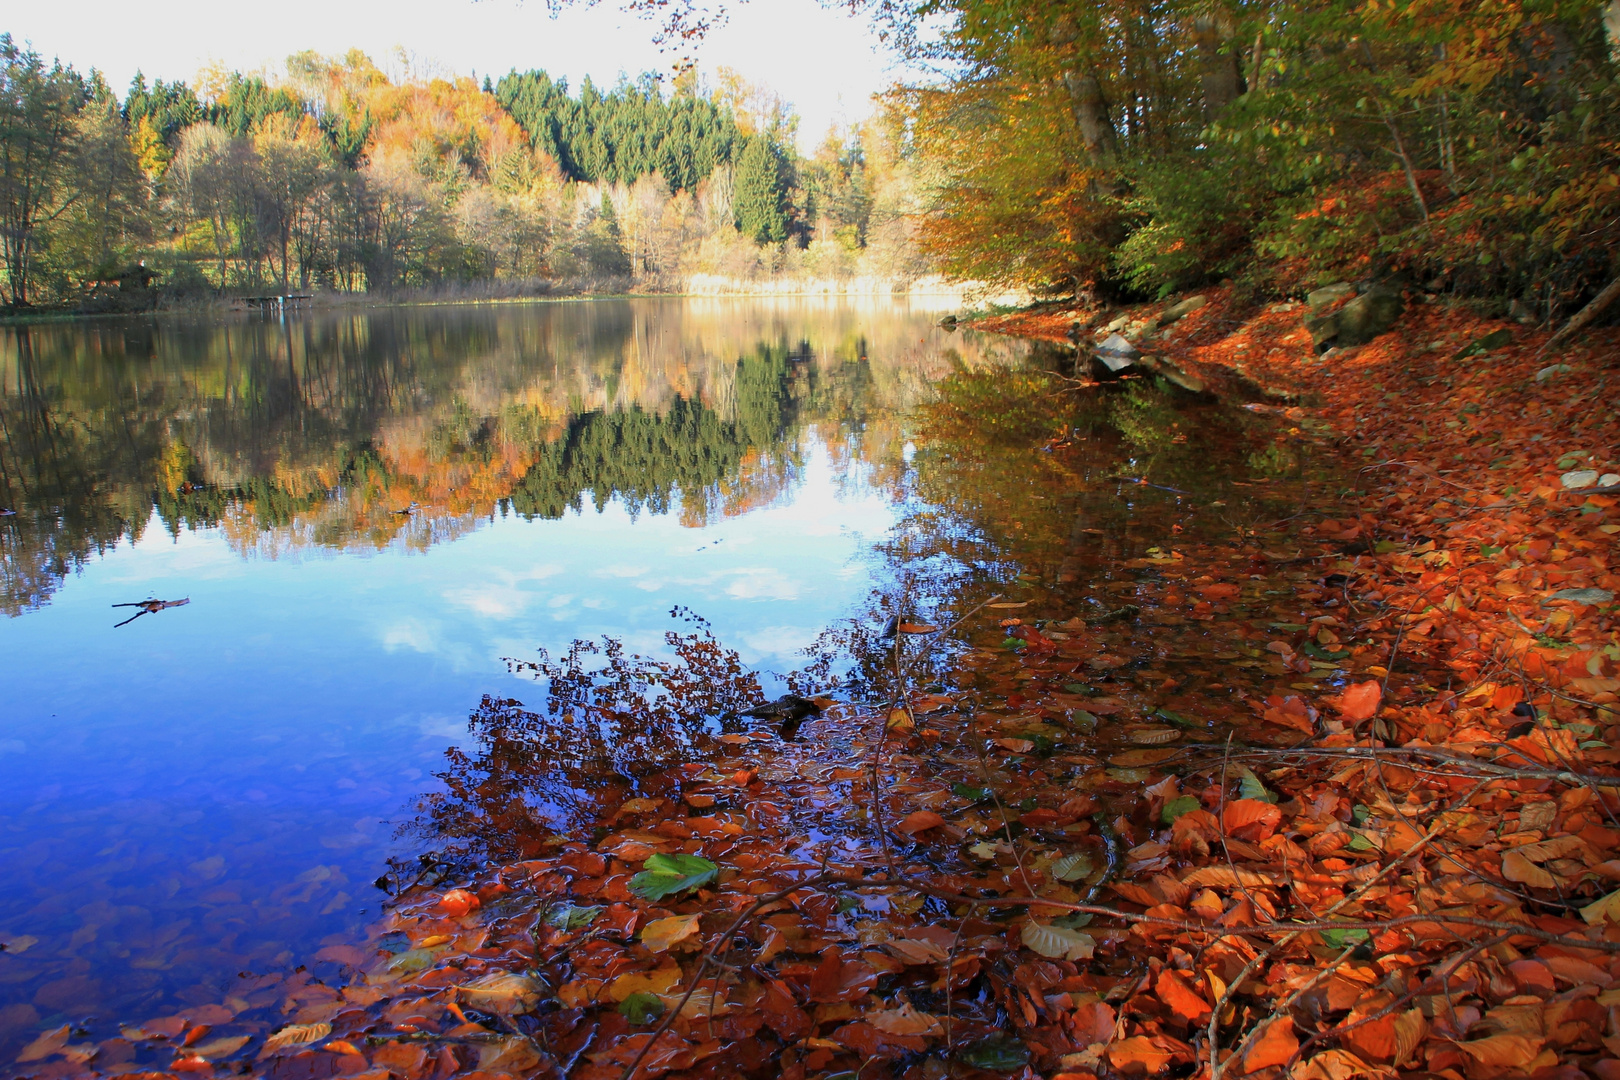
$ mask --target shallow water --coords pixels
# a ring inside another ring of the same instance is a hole
[[[1178,529],[1223,530],[1225,519],[1279,511],[1244,485],[1299,471],[1273,441],[1246,437],[1243,422],[1160,387],[1098,395],[1079,415],[1002,408],[997,377],[957,386],[960,431],[920,450],[908,438],[914,408],[952,370],[1013,370],[1030,363],[1019,343],[937,330],[929,313],[904,306],[647,300],[475,308],[414,308],[211,325],[146,320],[0,330],[0,498],[4,561],[0,592],[0,865],[0,1058],[49,1024],[133,1022],[241,993],[241,975],[319,964],[320,948],[360,938],[383,898],[371,880],[429,842],[407,831],[483,695],[535,699],[536,685],[502,661],[604,634],[657,654],[677,605],[699,613],[752,668],[788,672],[822,631],[898,591],[916,599],[1043,580],[1079,596]],[[1030,454],[1057,417],[1072,443],[1062,456]],[[116,625],[146,598],[190,601]]]

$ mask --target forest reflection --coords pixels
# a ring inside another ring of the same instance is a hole
[[[563,657],[509,662],[514,670],[536,678],[535,704],[486,696],[470,717],[468,744],[448,749],[438,790],[423,796],[406,831],[434,846],[438,859],[460,868],[534,858],[561,836],[590,840],[590,829],[614,818],[629,799],[669,796],[669,770],[711,761],[725,738],[747,729],[778,746],[776,726],[737,715],[783,688],[798,696],[826,692],[880,716],[899,693],[894,645],[880,630],[894,614],[945,627],[984,601],[1041,595],[1083,618],[1124,602],[1151,574],[1128,565],[1153,544],[1234,536],[1246,523],[1287,516],[1295,481],[1310,467],[1285,429],[1249,411],[1146,380],[1080,390],[1063,373],[1063,356],[1036,354],[1018,365],[955,365],[906,417],[916,450],[892,481],[903,510],[895,527],[871,552],[872,588],[864,603],[825,629],[794,672],[754,672],[691,612],[671,613],[694,627],[666,633],[663,657],[635,656],[616,640],[577,641]],[[905,652],[906,691],[947,690],[960,649],[976,643],[965,632],[939,644]],[[1094,671],[1085,678],[1101,682],[1117,677]]]
[[[301,550],[420,548],[467,533],[495,514],[549,519],[618,500],[633,513],[677,514],[684,524],[700,525],[772,502],[797,476],[807,426],[845,464],[857,457],[880,471],[871,478],[881,485],[898,469],[897,417],[952,357],[1019,353],[1017,345],[958,338],[948,358],[919,339],[927,316],[875,319],[851,305],[769,306],[687,301],[624,301],[458,309],[376,309],[279,322],[248,319],[210,326],[163,319],[0,328],[0,507],[15,512],[0,519],[0,608],[12,616],[46,603],[65,577],[97,553],[157,526],[171,533],[218,527],[238,552],[273,557]]]

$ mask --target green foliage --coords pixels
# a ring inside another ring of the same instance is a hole
[[[578,180],[629,183],[657,171],[671,190],[693,189],[719,165],[729,162],[739,136],[732,114],[686,89],[665,98],[651,74],[634,83],[623,80],[604,96],[587,77],[577,99],[569,95],[566,79],[554,83],[543,70],[520,74],[513,72],[501,78],[494,88],[495,98],[528,133],[535,149],[552,157],[569,177]]]
[[[167,83],[157,80],[148,88],[143,74],[137,72],[131,84],[123,106],[123,118],[133,128],[143,120],[147,120],[162,142],[172,149],[176,147],[180,132],[190,125],[200,122],[205,118],[204,110],[194,91],[184,82],[177,80]]]
[[[651,1023],[661,1018],[666,1009],[665,1003],[657,995],[646,992],[631,993],[619,1006],[618,1010],[632,1025],[643,1026]]]
[[[733,206],[739,231],[757,243],[781,243],[788,234],[787,161],[780,147],[769,136],[757,135],[746,139],[735,163]]]
[[[245,137],[257,130],[267,116],[280,113],[295,121],[302,118],[304,111],[302,103],[287,89],[269,86],[260,76],[246,76],[233,72],[229,77],[221,100],[204,109],[206,119],[236,136]]]
[[[642,899],[656,901],[678,893],[695,889],[714,880],[718,875],[718,866],[710,860],[694,855],[655,853],[646,860],[643,870],[632,877],[629,886],[630,891]]]

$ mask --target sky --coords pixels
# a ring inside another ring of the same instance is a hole
[[[668,73],[677,57],[653,44],[655,25],[621,11],[614,0],[551,17],[543,0],[282,0],[270,4],[222,4],[215,0],[158,0],[136,5],[123,0],[27,3],[4,0],[0,31],[80,69],[99,68],[121,92],[138,69],[151,78],[191,80],[211,60],[242,70],[282,70],[286,56],[307,49],[336,55],[358,46],[387,70],[399,71],[395,52],[402,47],[420,69],[482,76],[536,68],[567,77],[574,88],[586,74],[600,84],[651,70]],[[754,0],[731,5],[730,20],[694,50],[697,64],[706,74],[723,65],[771,88],[793,105],[801,118],[800,143],[808,150],[833,125],[869,116],[871,97],[902,74],[866,19],[823,7],[815,0]]]

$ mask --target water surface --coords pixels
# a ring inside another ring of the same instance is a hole
[[[844,627],[845,663],[861,664],[858,629],[898,606],[1039,587],[1080,615],[1154,587],[1125,564],[1179,536],[1224,537],[1285,513],[1295,451],[1246,415],[1144,381],[1078,396],[1020,343],[936,329],[931,313],[896,304],[651,300],[502,306],[389,309],[201,324],[161,319],[0,328],[0,506],[16,511],[0,520],[0,854],[0,1059],[49,1025],[88,1020],[93,1031],[216,1002],[248,1009],[253,975],[324,964],[321,948],[362,939],[383,898],[372,879],[436,841],[417,826],[458,745],[477,753],[467,720],[486,695],[535,702],[538,687],[503,661],[607,634],[639,652],[660,653],[676,607],[701,615],[771,691],[827,628]],[[1199,631],[1168,618],[1134,630],[1144,655],[1176,653]],[[190,602],[116,625],[147,598]],[[917,406],[932,401],[929,439],[917,435]]]

